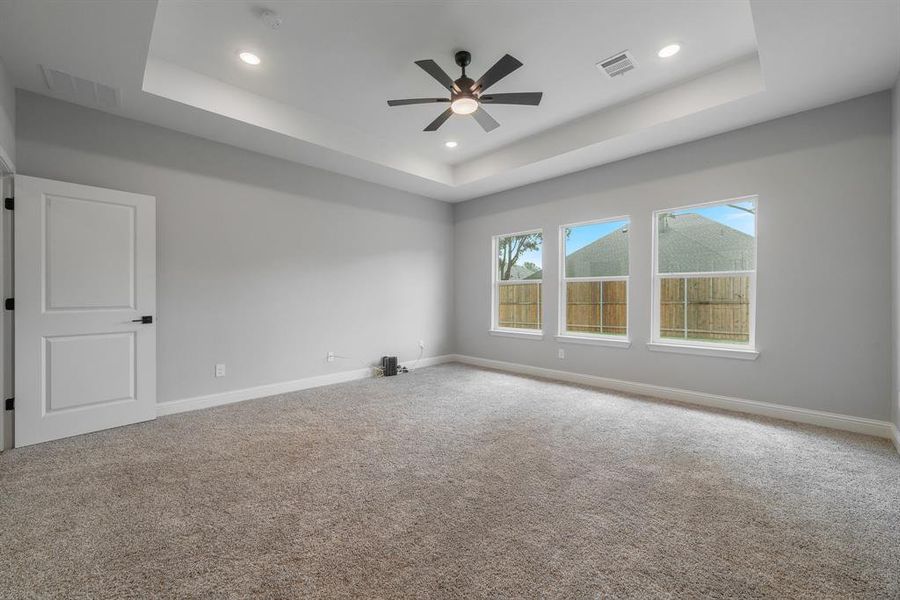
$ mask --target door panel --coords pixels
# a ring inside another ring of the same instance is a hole
[[[135,400],[135,380],[134,376],[135,332],[108,334],[46,337],[43,370],[47,375],[45,412],[50,413],[79,407]]]
[[[135,265],[134,256],[136,245],[134,226],[136,207],[58,196],[46,195],[44,208],[47,245],[46,286],[46,310],[106,309],[111,308],[133,309],[135,293]]]
[[[155,197],[22,176],[17,176],[15,213],[16,357],[15,446],[21,446],[156,418],[155,324],[133,322],[145,315],[155,315]]]

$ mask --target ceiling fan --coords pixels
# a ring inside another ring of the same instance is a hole
[[[530,92],[485,94],[487,89],[520,67],[522,63],[507,53],[475,82],[467,77],[465,69],[471,62],[471,54],[467,51],[458,51],[455,55],[455,63],[462,68],[462,76],[455,81],[433,60],[420,60],[415,63],[451,92],[449,98],[417,98],[393,100],[387,100],[388,106],[437,103],[450,103],[450,106],[425,128],[426,132],[435,131],[454,114],[463,115],[472,115],[485,132],[490,132],[500,124],[483,109],[482,104],[492,104],[539,105],[543,92]]]

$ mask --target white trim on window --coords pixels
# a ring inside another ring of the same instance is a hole
[[[495,328],[488,331],[491,336],[503,337],[518,338],[536,340],[542,340],[544,336],[542,332],[537,330],[513,329],[505,328]]]
[[[566,257],[566,229],[597,224],[615,222],[626,222],[628,227],[631,228],[631,218],[627,215],[560,225],[558,230],[559,256],[559,280],[556,340],[561,342],[627,348],[631,345],[630,337],[631,329],[630,300],[630,290],[629,275],[623,276],[589,277],[567,277],[565,261]],[[597,334],[581,332],[570,332],[567,328],[567,282],[603,282],[605,281],[626,281],[626,331],[624,335]],[[631,257],[629,235],[629,251],[628,255],[629,273]]]
[[[750,360],[756,359],[759,354],[756,344],[756,311],[757,307],[756,286],[758,267],[758,234],[759,200],[757,194],[709,202],[656,210],[652,212],[652,249],[651,288],[652,292],[651,307],[651,340],[647,345],[649,350],[701,355],[729,357]],[[754,228],[753,270],[745,270],[675,273],[658,273],[658,234],[659,214],[738,202],[752,202],[755,211]],[[691,339],[665,338],[660,335],[660,291],[662,279],[683,278],[730,277],[749,277],[749,340],[747,344],[723,343]]]
[[[601,346],[621,348],[631,348],[631,341],[623,336],[618,337],[594,335],[589,337],[586,335],[581,336],[571,335],[556,335],[555,338],[558,342],[576,344]]]
[[[529,339],[543,339],[543,279],[537,280],[515,280],[499,281],[498,274],[499,239],[504,238],[539,233],[543,236],[543,229],[538,228],[529,230],[511,233],[494,235],[491,240],[491,318],[489,334],[501,337],[511,337]],[[524,284],[540,284],[541,288],[541,329],[521,329],[500,327],[498,323],[499,313],[498,292],[501,285],[521,285]],[[541,253],[543,270],[543,239],[542,240]]]
[[[698,345],[687,343],[681,343],[677,340],[673,340],[673,343],[665,342],[648,342],[647,346],[649,350],[654,351],[722,357],[733,358],[748,360],[755,360],[759,355],[759,351],[740,345],[733,347],[709,344],[705,345]]]

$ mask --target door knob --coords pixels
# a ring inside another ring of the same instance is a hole
[[[138,319],[132,320],[132,322],[137,323],[148,324],[152,324],[153,322],[153,317],[149,315],[145,315]]]

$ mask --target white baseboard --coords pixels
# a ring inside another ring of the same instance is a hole
[[[455,355],[455,360],[461,363],[601,388],[623,392],[650,396],[687,403],[775,418],[860,433],[893,440],[900,452],[900,435],[892,423],[888,422],[822,411],[806,409],[776,404],[634,382],[494,360],[464,355]]]
[[[317,387],[372,377],[374,372],[374,368],[363,368],[300,379],[200,396],[193,397],[157,404],[157,415],[161,416],[202,409],[302,390]],[[420,368],[448,362],[455,360],[455,355],[444,355],[440,356],[423,358],[416,363],[415,368]],[[404,365],[409,366],[416,361],[404,361]]]
[[[623,392],[644,395],[698,405],[775,418],[871,435],[892,440],[900,453],[900,430],[890,422],[718,395],[621,380],[464,355],[451,354],[421,359],[416,366],[420,368],[450,362],[455,362]],[[374,370],[366,368],[335,373],[172,401],[158,404],[156,413],[161,416],[196,410],[296,391],[371,377]],[[406,361],[407,366],[414,361]]]

